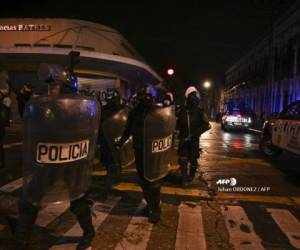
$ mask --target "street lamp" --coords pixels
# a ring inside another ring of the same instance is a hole
[[[170,68],[167,70],[167,74],[170,76],[172,76],[174,73],[174,69]]]
[[[206,81],[203,83],[203,87],[206,89],[209,89],[211,86],[211,82],[210,81]]]

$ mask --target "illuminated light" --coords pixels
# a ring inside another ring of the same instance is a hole
[[[210,81],[205,81],[203,85],[205,89],[206,88],[207,89],[211,87],[211,85]]]
[[[171,76],[172,75],[174,75],[174,70],[171,68],[167,70],[167,74]]]
[[[239,121],[238,117],[234,116],[227,116],[225,120],[227,122],[238,122]]]
[[[231,116],[227,116],[225,119],[226,122],[239,122],[248,123],[252,123],[252,119],[249,117],[244,117],[240,115],[235,116],[229,115]]]

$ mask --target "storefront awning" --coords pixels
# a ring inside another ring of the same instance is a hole
[[[155,85],[161,81],[161,77],[155,73],[151,67],[144,63],[137,60],[116,55],[111,55],[103,53],[80,50],[75,50],[80,52],[80,62],[76,67],[81,70],[87,70],[87,72],[106,72],[112,74],[121,79],[138,84],[147,83]],[[56,63],[66,65],[69,63],[69,59],[68,55],[71,49],[53,48],[44,48],[22,47],[16,48],[0,48],[0,60],[3,64],[24,63],[25,66],[28,62],[37,66],[40,62]]]

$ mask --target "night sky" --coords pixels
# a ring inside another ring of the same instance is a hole
[[[270,33],[272,16],[276,18],[289,6],[295,1],[291,0],[238,0],[217,1],[213,0],[207,1],[203,0],[191,1],[187,0],[179,1],[162,0],[158,1],[95,1],[83,0],[79,1],[63,0],[40,1],[20,0],[1,0],[0,17],[65,17],[83,19],[101,23],[119,30],[161,76],[166,77],[165,71],[169,67],[174,67],[177,78],[186,82],[198,82],[208,79],[219,85],[223,80],[226,69],[242,55],[263,35]]]

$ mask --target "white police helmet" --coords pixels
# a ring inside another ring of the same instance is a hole
[[[191,86],[187,88],[185,92],[185,96],[187,99],[189,95],[194,92],[199,93],[197,89],[195,88],[197,87]]]

